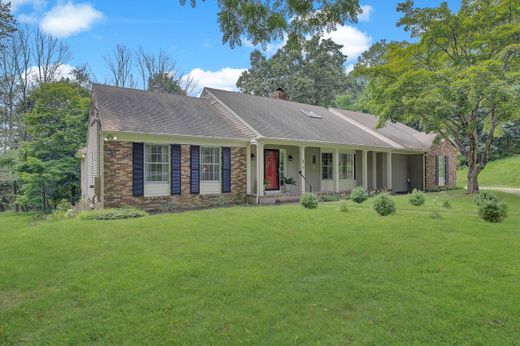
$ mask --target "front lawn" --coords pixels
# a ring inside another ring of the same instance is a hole
[[[410,206],[405,196],[396,197],[397,214],[385,217],[378,216],[372,209],[372,199],[359,206],[349,201],[349,212],[338,212],[338,202],[322,203],[318,209],[308,210],[294,204],[270,207],[239,207],[198,211],[117,221],[69,220],[55,222],[39,221],[28,215],[0,214],[0,344],[249,344],[416,344],[435,343],[458,344],[513,344],[520,339],[520,301],[518,293],[520,272],[520,197],[498,194],[509,204],[509,216],[501,224],[487,224],[479,218],[471,197],[460,191],[426,194],[427,204],[420,207]],[[433,220],[428,217],[433,198],[451,200],[452,209],[441,208],[442,219]]]

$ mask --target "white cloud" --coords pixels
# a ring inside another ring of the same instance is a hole
[[[368,22],[373,11],[373,7],[370,5],[363,5],[361,6],[362,12],[358,17],[358,21],[363,22]]]
[[[72,76],[72,70],[75,68],[72,66],[67,64],[63,64],[58,67],[56,71],[55,80],[59,80],[63,78],[71,78]],[[37,66],[33,66],[27,69],[27,75],[29,83],[29,85],[34,86],[36,83],[38,79],[38,68]]]
[[[57,5],[47,12],[41,21],[40,26],[42,30],[57,37],[66,37],[80,32],[89,30],[92,25],[100,20],[104,17],[102,13],[97,10],[89,4],[73,4],[71,1],[66,3]]]
[[[352,61],[357,58],[360,54],[369,48],[372,42],[372,38],[367,34],[353,27],[349,26],[339,26],[336,31],[331,32],[324,35],[324,38],[328,39],[332,39],[335,43],[343,45],[342,50],[343,54],[347,55],[347,60]]]
[[[237,90],[236,83],[238,79],[242,72],[246,70],[245,68],[236,68],[226,67],[216,71],[203,70],[199,68],[193,69],[189,74],[198,84],[197,89],[192,93],[198,96],[204,87],[209,87],[226,90],[235,91]]]
[[[28,24],[32,24],[36,22],[37,20],[36,16],[32,14],[21,14],[17,16],[17,20],[19,23]]]
[[[10,1],[11,5],[11,10],[15,11],[21,7],[28,5],[30,5],[33,9],[37,10],[41,10],[46,6],[47,2],[46,0],[12,0]]]
[[[345,70],[347,74],[351,72],[352,70],[353,72],[354,66],[356,64],[352,63],[350,64],[348,64],[345,69]]]

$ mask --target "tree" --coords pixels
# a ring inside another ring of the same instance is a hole
[[[346,56],[341,53],[342,46],[335,43],[329,39],[324,40],[316,36],[305,42],[301,49],[296,49],[286,46],[278,50],[269,60],[258,50],[253,51],[250,56],[251,68],[243,72],[236,83],[242,92],[264,96],[268,96],[278,88],[284,89],[292,101],[327,106],[333,104],[335,96],[344,90],[346,78],[344,67]]]
[[[34,58],[34,62],[37,68],[37,83],[49,83],[55,81],[60,78],[60,68],[69,61],[71,57],[71,53],[68,45],[60,41],[51,35],[43,33],[40,29],[37,29],[34,35],[34,49],[32,50]]]
[[[229,44],[231,48],[241,45],[244,36],[254,44],[265,44],[274,40],[280,40],[287,36],[290,46],[303,42],[305,37],[334,30],[338,25],[342,25],[346,22],[356,22],[358,15],[362,12],[358,0],[316,0],[294,1],[287,0],[271,1],[267,0],[249,1],[218,0],[219,9],[218,20],[223,37],[223,42]],[[189,2],[193,8],[197,5],[197,0],[190,0]],[[179,0],[181,5],[185,5],[188,0]]]
[[[416,8],[411,0],[398,4],[398,10],[404,14],[398,24],[403,27],[418,41],[411,43],[405,42],[389,44],[381,65],[366,67],[363,72],[369,77],[370,104],[380,116],[380,125],[389,120],[407,121],[416,120],[425,131],[438,133],[443,138],[452,140],[468,163],[468,193],[478,192],[478,175],[485,167],[489,159],[489,152],[494,139],[505,122],[519,117],[520,99],[520,2],[513,0],[489,1],[463,0],[458,13],[452,13],[445,2],[436,8]]]
[[[134,78],[132,74],[132,50],[126,46],[118,44],[115,49],[112,56],[108,55],[103,57],[104,61],[110,72],[111,76],[111,84],[118,87],[135,87],[135,82]]]
[[[80,193],[79,176],[80,172],[79,163],[73,154],[86,142],[87,123],[90,106],[90,99],[88,91],[75,83],[62,81],[46,84],[42,84],[31,92],[30,99],[32,110],[26,116],[26,129],[30,139],[21,143],[15,169],[19,178],[22,183],[21,194],[18,199],[19,203],[27,209],[46,211],[53,208],[61,199],[67,199],[72,203],[78,200]]]
[[[179,83],[179,81],[173,78],[172,74],[163,72],[150,76],[148,80],[148,90],[159,91],[165,93],[177,94],[182,95],[186,95],[185,91],[182,88]]]
[[[16,31],[15,22],[14,18],[11,12],[11,2],[4,3],[3,1],[0,1],[0,47],[3,46],[4,39],[12,35]]]

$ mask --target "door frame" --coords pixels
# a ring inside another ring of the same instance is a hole
[[[276,181],[277,185],[277,188],[269,189],[267,187],[263,190],[268,191],[279,191],[280,189],[280,166],[279,168],[280,162],[280,150],[278,149],[264,149],[264,176],[263,178],[265,181],[266,177],[266,172],[267,168],[266,161],[267,163],[266,156],[266,152],[271,151],[275,152],[277,153],[276,158],[277,156],[276,169],[276,173],[277,177]]]

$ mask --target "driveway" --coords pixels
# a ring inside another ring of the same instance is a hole
[[[493,190],[505,192],[515,194],[519,196],[520,196],[520,188],[501,187],[490,187],[480,186],[480,189],[489,190]]]

